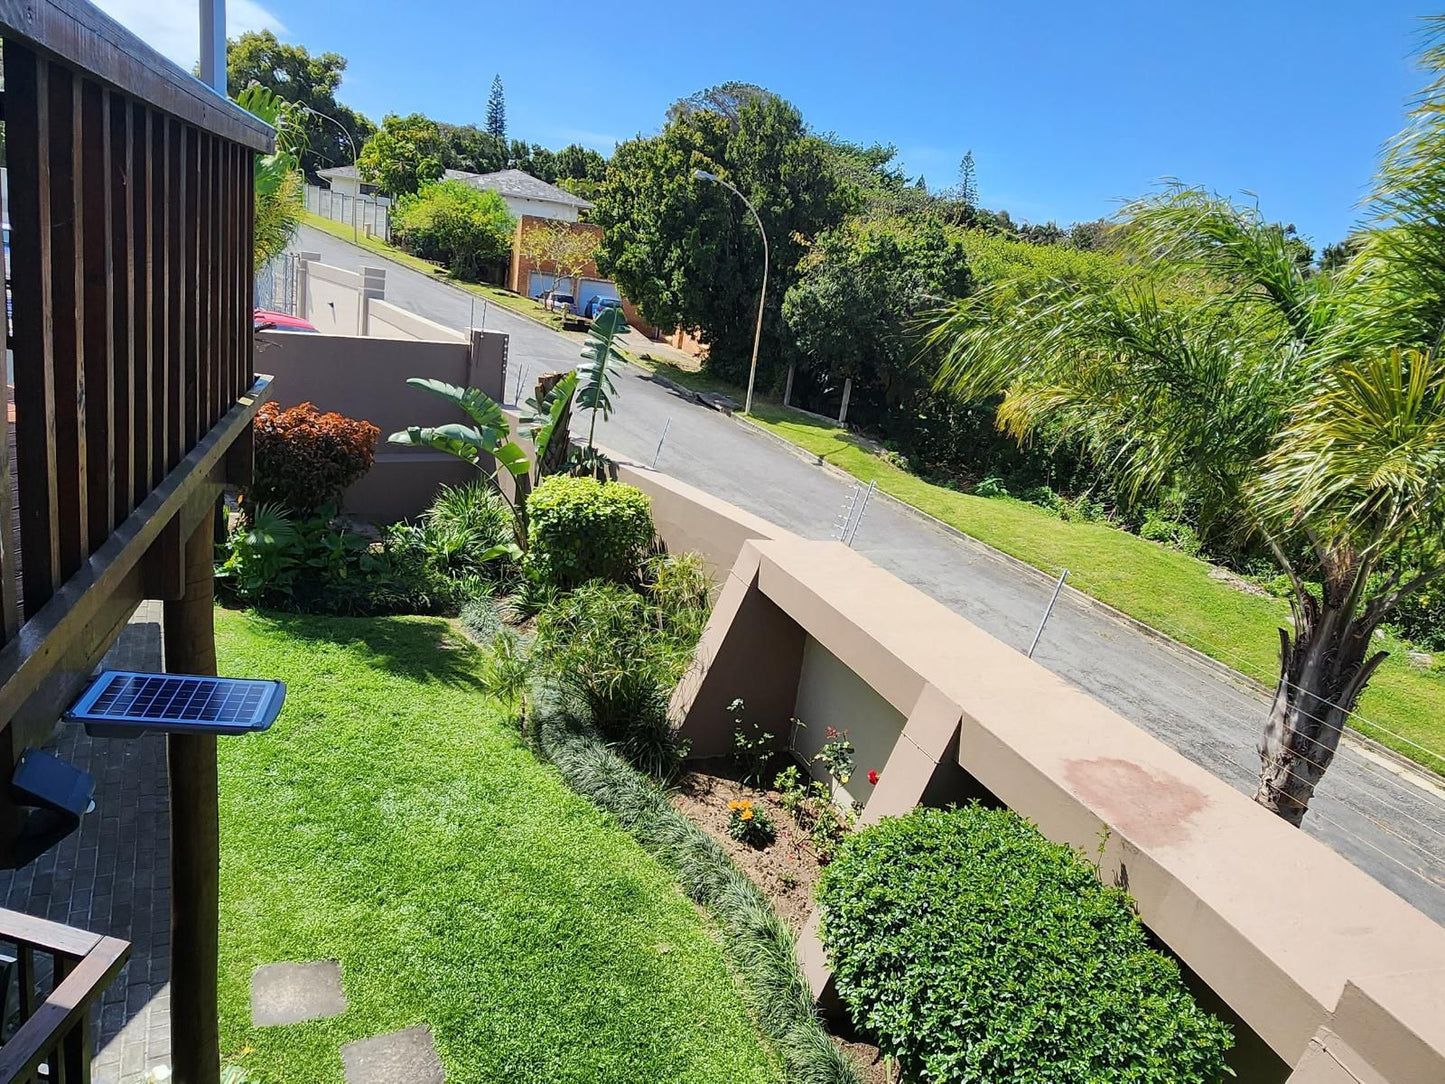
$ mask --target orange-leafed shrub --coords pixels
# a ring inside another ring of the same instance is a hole
[[[284,410],[272,401],[262,405],[255,419],[255,467],[253,483],[247,492],[249,504],[276,503],[301,514],[309,514],[326,505],[338,505],[344,490],[367,473],[374,463],[374,445],[380,430],[367,421],[348,418],[335,412],[322,413],[309,401]]]

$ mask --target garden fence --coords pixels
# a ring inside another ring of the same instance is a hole
[[[390,231],[390,201],[385,197],[354,197],[325,188],[309,184],[305,186],[304,203],[307,210],[314,214],[350,226],[353,221],[353,204],[355,204],[355,224],[359,232],[367,233],[389,242],[391,238]]]

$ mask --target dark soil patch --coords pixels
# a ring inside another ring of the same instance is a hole
[[[673,805],[712,836],[768,898],[777,914],[797,937],[812,910],[814,887],[822,869],[810,840],[781,805],[777,790],[742,785],[743,767],[730,759],[718,759],[696,765],[679,779],[671,800]],[[728,833],[729,801],[744,798],[751,800],[755,808],[764,809],[777,829],[776,841],[764,848],[755,848],[733,839]],[[875,1046],[854,1034],[847,1019],[826,1022],[834,1042],[854,1058],[868,1084],[894,1084]],[[783,765],[779,760],[762,773],[770,780]]]

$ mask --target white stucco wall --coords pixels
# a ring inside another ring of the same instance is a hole
[[[330,189],[339,196],[355,196],[359,194],[360,184],[359,179],[346,177],[328,178],[321,178],[328,181]]]
[[[523,215],[527,215],[571,222],[578,221],[578,209],[574,206],[560,204],[547,201],[516,197],[504,195],[503,199],[513,217],[520,219]]]

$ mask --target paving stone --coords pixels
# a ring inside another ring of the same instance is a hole
[[[399,1031],[345,1044],[341,1048],[346,1084],[444,1084],[445,1074],[435,1049],[429,1027],[419,1025]]]
[[[338,1015],[346,1011],[347,1003],[342,986],[339,964],[334,960],[303,963],[283,962],[260,966],[253,972],[251,998],[253,1025],[269,1026],[290,1024]]]

